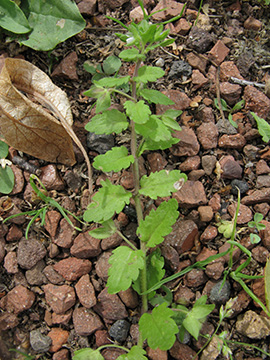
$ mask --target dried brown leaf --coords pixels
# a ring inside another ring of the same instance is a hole
[[[47,75],[37,67],[26,61],[21,59],[6,58],[0,77],[0,133],[8,144],[16,149],[38,158],[51,162],[58,162],[71,166],[76,162],[71,138],[66,129],[70,128],[72,124],[72,115],[68,99],[65,93],[53,83]]]

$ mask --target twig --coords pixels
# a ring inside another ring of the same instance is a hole
[[[217,100],[219,108],[220,113],[223,121],[225,125],[225,123],[226,121],[222,107],[220,93],[220,83],[219,79],[220,73],[220,68],[218,65],[216,72],[216,90]]]
[[[235,77],[231,77],[230,80],[234,83],[241,85],[248,85],[255,86],[261,88],[265,88],[265,84],[263,84],[255,82],[239,79]]]

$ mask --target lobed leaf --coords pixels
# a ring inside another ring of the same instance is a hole
[[[110,150],[105,153],[107,154],[104,154],[96,156],[93,165],[93,167],[104,172],[108,172],[112,171],[117,172],[130,166],[130,164],[134,162],[134,158],[132,155],[128,155],[128,151],[126,147],[122,146],[120,147],[114,147]]]
[[[115,233],[117,229],[112,219],[110,219],[108,220],[103,222],[101,226],[97,228],[90,231],[89,232],[90,236],[91,236],[97,239],[103,239],[107,238],[111,236]]]
[[[142,136],[147,139],[148,138],[152,140],[157,143],[160,141],[167,141],[171,139],[172,135],[170,130],[157,115],[151,115],[146,123],[142,124],[135,124],[135,131]]]
[[[147,339],[148,345],[153,349],[157,349],[166,350],[170,349],[173,345],[176,339],[175,334],[179,333],[178,332],[178,328],[175,322],[172,318],[173,314],[173,310],[169,309],[165,303],[164,303],[153,309],[152,314],[144,313],[141,317],[139,321],[139,330],[144,340]]]
[[[96,102],[96,110],[95,108],[96,113],[98,113],[102,112],[106,110],[110,107],[111,103],[110,91],[106,90],[101,94],[103,95],[99,96]]]
[[[123,85],[128,83],[130,79],[130,76],[125,76],[127,77],[114,78],[116,77],[105,77],[97,81],[95,81],[95,84],[106,88],[115,87]]]
[[[165,125],[169,128],[173,130],[181,131],[181,128],[177,121],[175,120],[171,117],[163,114],[161,117],[162,120]]]
[[[99,350],[94,350],[90,348],[85,348],[77,350],[76,350],[73,355],[72,360],[104,360],[104,357],[100,354]]]
[[[140,91],[140,95],[146,100],[151,103],[158,104],[169,105],[173,105],[174,103],[171,99],[164,94],[159,91],[152,89],[143,89]]]
[[[176,144],[181,140],[173,137],[172,137],[168,140],[160,141],[156,142],[149,138],[146,139],[141,149],[140,154],[147,150],[164,150],[171,147],[172,145]]]
[[[162,202],[156,210],[152,209],[148,216],[146,216],[144,220],[141,221],[139,226],[137,229],[137,233],[140,237],[141,241],[146,242],[147,247],[154,247],[159,244],[163,242],[165,236],[167,236],[172,230],[172,226],[176,221],[179,214],[177,210],[178,208],[178,203],[176,199],[170,199],[170,200]]]
[[[92,202],[88,205],[87,209],[84,213],[83,217],[84,221],[91,222],[96,222],[100,223],[110,219],[114,216],[115,213],[120,213],[123,209],[126,204],[129,204],[132,194],[126,191],[122,186],[118,185],[113,185],[107,178],[105,181],[101,181],[102,188],[93,196]]]
[[[122,64],[120,59],[116,56],[115,55],[111,55],[106,58],[103,63],[103,69],[106,75],[111,75],[117,72],[120,68]]]
[[[147,360],[147,358],[143,355],[147,355],[146,354],[145,350],[140,347],[136,345],[134,346],[133,346],[127,354],[124,354],[118,357],[117,360]]]
[[[101,114],[98,114],[94,116],[88,124],[86,124],[85,129],[90,132],[93,132],[97,134],[109,134],[114,133],[119,134],[129,126],[129,124],[127,120],[126,115],[118,110],[114,109],[109,110],[105,111]]]
[[[161,68],[152,66],[148,66],[144,65],[145,66],[140,67],[138,71],[138,76],[134,77],[133,80],[137,82],[145,83],[145,84],[149,82],[153,82],[162,77],[166,73]]]
[[[125,61],[137,61],[139,59],[144,59],[144,55],[140,54],[139,50],[135,48],[131,48],[133,49],[127,49],[120,52],[119,57]]]
[[[131,120],[138,124],[145,124],[148,120],[151,113],[151,111],[148,105],[147,106],[143,100],[136,102],[135,102],[128,100],[124,103],[124,107],[128,116],[129,116]]]
[[[140,269],[144,268],[144,254],[142,250],[137,250],[135,251],[130,248],[126,246],[120,246],[114,250],[112,255],[108,261],[111,266],[108,271],[109,278],[107,282],[108,292],[112,294],[127,290],[131,286],[132,282],[138,278]]]
[[[142,195],[148,196],[153,199],[157,199],[157,197],[163,197],[170,196],[174,192],[179,191],[178,182],[182,177],[184,182],[187,178],[186,175],[182,173],[178,170],[166,171],[168,170],[162,170],[158,172],[152,173],[148,176],[144,175],[140,181],[141,188],[138,192]]]

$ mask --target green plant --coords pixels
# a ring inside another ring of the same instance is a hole
[[[85,70],[91,74],[92,76],[92,81],[94,81],[102,79],[102,78],[116,74],[120,68],[122,64],[121,60],[116,56],[112,55],[107,57],[104,61],[102,65],[100,64],[99,63],[96,67],[90,62],[88,60],[84,62],[83,66]]]
[[[8,145],[4,142],[0,140],[0,193],[7,194],[9,194],[12,190],[14,186],[14,175],[12,170],[9,165],[13,164],[12,163],[12,162],[5,158],[8,156],[8,149],[9,149]]]
[[[41,218],[41,226],[43,226],[45,222],[45,218],[47,210],[51,207],[57,209],[69,224],[77,230],[81,232],[81,228],[75,227],[67,215],[70,215],[77,220],[80,221],[76,216],[69,211],[65,209],[53,199],[47,195],[47,191],[44,185],[36,175],[31,174],[29,180],[30,184],[37,196],[37,199],[44,202],[44,206],[38,209],[33,210],[20,213],[12,215],[6,218],[3,223],[13,218],[24,215],[32,217],[28,224],[26,228],[25,235],[26,239],[28,239],[28,234],[31,226],[35,221],[36,219]],[[35,180],[37,181],[41,188],[42,189],[38,188],[34,181]]]
[[[244,106],[245,105],[245,101],[243,100],[241,100],[237,103],[231,108],[229,106],[225,100],[224,99],[220,99],[222,110],[228,113],[228,119],[232,126],[236,128],[238,127],[237,123],[234,121],[232,116],[234,112],[241,110]],[[219,111],[219,107],[218,100],[216,97],[214,100],[214,104]]]
[[[47,51],[52,49],[61,42],[83,30],[85,26],[85,22],[78,9],[75,3],[70,0],[49,0],[45,1],[39,0],[27,0],[23,1],[20,8],[14,1],[8,0],[2,0],[0,4],[0,27],[7,31],[22,44],[37,50]]]
[[[251,112],[252,117],[253,116],[257,123],[258,130],[261,136],[262,136],[262,140],[265,142],[269,142],[270,138],[270,126],[268,122],[262,118],[261,118],[256,114],[253,112]]]
[[[263,215],[260,213],[255,213],[254,216],[254,220],[249,222],[248,223],[248,227],[253,228],[255,228],[255,231],[259,232],[261,230],[265,229],[266,225],[261,223],[261,222],[263,219]],[[258,234],[252,233],[250,235],[251,243],[256,244],[260,242],[261,240],[261,239]]]

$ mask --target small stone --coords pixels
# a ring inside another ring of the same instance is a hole
[[[33,350],[39,353],[47,352],[50,348],[52,341],[52,339],[48,336],[42,334],[41,329],[37,329],[30,331],[30,344]]]
[[[244,290],[241,290],[238,294],[234,299],[235,299],[231,308],[232,313],[229,316],[229,318],[233,318],[243,311],[243,310],[247,308],[250,303],[251,299],[248,295]]]
[[[95,332],[95,336],[96,346],[99,347],[111,343],[109,338],[109,334],[107,330],[98,330]]]
[[[86,274],[81,277],[75,286],[76,292],[81,304],[86,308],[90,308],[94,306],[96,304],[96,300],[95,291],[88,274]]]
[[[270,172],[270,168],[265,160],[259,160],[256,165],[256,175],[260,175],[269,174]]]
[[[46,284],[43,288],[45,295],[46,302],[47,302],[54,312],[58,314],[62,314],[66,312],[68,310],[75,304],[76,300],[75,292],[73,288],[67,285],[58,286],[50,284]]]
[[[216,304],[224,304],[229,300],[231,292],[231,287],[229,282],[227,280],[223,285],[223,280],[221,280],[213,286],[210,292],[209,299],[210,302]]]
[[[261,223],[265,225],[265,229],[261,230],[260,229],[259,236],[261,237],[262,243],[270,252],[270,222],[265,220],[262,220]]]
[[[69,335],[69,332],[60,328],[52,328],[50,332],[48,333],[48,337],[50,337],[52,341],[51,347],[50,347],[49,351],[53,353],[54,353],[61,349],[62,346],[67,343]]]
[[[216,227],[212,225],[208,225],[206,229],[203,232],[200,237],[201,242],[204,244],[205,244],[211,241],[218,235],[218,231]]]
[[[203,122],[204,123],[209,123],[207,122],[214,123],[215,123],[215,119],[212,107],[206,106],[201,109],[198,109],[198,120]],[[204,99],[203,102],[206,103],[204,102],[208,99]],[[210,98],[209,100],[211,100]]]
[[[91,261],[69,257],[60,261],[54,265],[54,269],[68,281],[74,281],[76,280],[83,275],[89,273],[92,267]]]
[[[259,213],[260,213],[265,217],[268,213],[270,209],[270,205],[266,203],[262,203],[260,204],[255,204],[254,206],[254,210]]]
[[[19,323],[19,319],[18,319],[17,315],[7,312],[1,312],[0,315],[0,331],[4,331],[15,328]]]
[[[17,254],[17,259],[18,263],[22,269],[30,269],[37,264],[40,260],[44,258],[47,252],[44,246],[39,240],[33,239],[27,239],[23,238],[20,241],[18,245]]]
[[[83,0],[79,2],[77,6],[81,14],[87,16],[93,16],[95,13],[96,9],[96,5],[97,1],[95,0]]]
[[[81,233],[75,238],[72,246],[70,249],[70,254],[78,258],[85,259],[98,256],[101,253],[100,242],[102,240],[94,238],[90,235],[88,231]]]
[[[219,138],[218,145],[221,147],[232,149],[241,149],[245,146],[246,142],[245,137],[240,134],[232,135],[228,135],[224,134]]]
[[[67,78],[71,80],[78,80],[78,76],[76,70],[76,66],[78,59],[78,57],[75,51],[73,51],[65,57],[56,67],[52,73],[51,77],[62,77]]]
[[[263,120],[267,118],[270,112],[270,99],[261,91],[250,85],[247,85],[245,88],[243,97],[245,101],[245,109],[251,111],[255,112],[258,116],[263,118]]]
[[[187,46],[199,53],[204,53],[209,50],[213,41],[213,37],[212,36],[209,32],[195,26],[193,26],[189,34],[187,41]]]
[[[185,80],[190,77],[192,73],[192,69],[190,65],[186,62],[182,60],[177,60],[179,61],[173,61],[168,75],[169,79],[182,79],[184,78]]]
[[[160,171],[164,169],[167,164],[167,160],[159,153],[155,152],[152,152],[147,155],[147,159],[152,173],[153,172]]]
[[[224,262],[220,261],[221,262],[217,262],[209,264],[206,266],[205,271],[206,274],[210,279],[217,280],[221,278],[224,272]]]
[[[117,320],[117,321],[113,323],[109,331],[109,335],[115,340],[120,343],[125,341],[128,335],[129,330],[130,326],[129,322],[125,320]]]
[[[150,360],[167,360],[168,358],[168,356],[167,351],[161,350],[159,348],[155,349],[153,349],[149,347],[146,348],[147,355]]]
[[[46,230],[50,235],[53,239],[55,237],[57,230],[58,225],[61,218],[61,214],[58,211],[54,210],[50,210],[46,212],[45,219],[45,224],[44,226]]]
[[[180,35],[186,35],[189,31],[191,27],[191,24],[186,20],[187,19],[181,18],[174,24],[175,30],[175,32]]]
[[[112,254],[111,251],[106,251],[108,252],[103,252],[101,256],[98,259],[95,266],[95,269],[97,273],[98,277],[100,277],[103,281],[107,281],[108,277],[108,270],[110,266],[110,265],[108,262],[109,259]]]
[[[111,134],[108,135],[104,134],[99,135],[92,132],[88,132],[87,137],[87,147],[91,150],[98,152],[100,154],[104,154],[108,151],[115,145],[114,136]]]
[[[176,249],[168,244],[167,245],[167,242],[165,246],[161,246],[161,252],[163,257],[164,257],[166,265],[173,271],[177,271],[177,270],[179,266],[179,255]]]
[[[9,312],[14,312],[12,313],[18,314],[26,310],[30,309],[33,304],[35,300],[35,294],[22,285],[16,285],[12,290],[8,292],[8,294],[1,299],[0,303],[0,307],[4,308],[5,309]]]
[[[69,249],[72,246],[75,232],[73,226],[69,224],[65,218],[63,218],[60,222],[59,228],[59,232],[57,234],[53,239],[54,243],[58,246],[60,247]],[[69,218],[71,222],[75,227],[76,224],[76,220],[70,215],[68,215]]]
[[[217,127],[214,123],[210,122],[206,122],[208,123],[204,123],[197,128],[197,135],[200,143],[205,150],[207,150],[218,147],[217,146],[218,140],[218,131]]]
[[[245,50],[239,54],[236,64],[242,76],[246,78],[248,75],[252,66],[253,66],[256,60],[254,57],[252,49],[248,50]]]
[[[231,190],[232,194],[237,195],[238,195],[238,188],[239,190],[241,195],[245,194],[249,189],[249,187],[248,183],[244,180],[233,179],[231,183],[232,188]]]
[[[241,204],[240,205],[237,217],[237,224],[242,225],[240,224],[245,224],[252,220],[253,218],[253,214],[250,208],[245,205]],[[232,218],[234,217],[237,206],[237,204],[235,203],[228,205],[228,211]]]
[[[206,175],[211,175],[216,165],[216,157],[213,155],[206,155],[202,156],[202,163],[203,171],[204,169]]]
[[[200,161],[201,161],[199,156],[193,156],[189,157],[183,162],[179,165],[179,169],[183,172],[185,172],[198,169],[200,165]]]
[[[192,68],[197,69],[202,73],[205,73],[206,67],[208,60],[203,56],[199,54],[196,54],[192,52],[191,52],[187,54],[186,58],[188,62],[192,67]]]
[[[63,314],[58,314],[54,312],[52,313],[51,318],[51,324],[58,325],[63,325],[67,326],[72,316],[73,311],[74,310],[70,309],[68,311]]]
[[[156,107],[156,111],[157,115],[162,114],[167,110],[170,109],[180,110],[184,110],[188,108],[191,100],[190,99],[184,92],[179,90],[173,89],[169,89],[162,91],[162,93],[171,99],[174,103],[174,105],[165,105],[157,104]]]
[[[193,300],[194,302],[195,297],[195,293],[186,286],[184,285],[180,285],[174,294],[174,302],[178,304],[180,304],[186,306],[190,305]]]
[[[213,211],[211,207],[212,206],[200,206],[199,205],[198,210],[200,216],[200,220],[203,222],[210,222],[212,220],[213,216]]]
[[[236,84],[232,84],[228,82],[222,82],[220,85],[220,91],[222,99],[224,99],[227,103],[228,105],[232,106],[236,104],[239,100],[242,92],[242,88],[240,85]]]
[[[175,224],[172,226],[172,230],[170,234],[166,236],[163,245],[166,245],[165,246],[169,245],[176,249],[179,254],[180,254],[189,250],[194,246],[195,240],[198,235],[198,228],[196,224],[191,220],[177,220]]]
[[[73,322],[75,331],[78,335],[83,336],[89,336],[95,332],[95,331],[103,329],[103,325],[99,317],[96,313],[89,309],[87,309],[83,307],[79,307],[74,310],[73,315]]]
[[[55,285],[59,285],[63,283],[65,279],[56,271],[54,270],[53,265],[49,265],[45,267],[43,271],[44,274],[49,281],[50,282]]]
[[[194,156],[198,154],[200,147],[195,132],[191,129],[185,126],[183,126],[181,131],[175,131],[173,136],[179,139],[180,139],[179,143],[175,144],[171,149],[172,154],[175,156]]]
[[[217,121],[216,125],[220,134],[224,134],[231,135],[238,133],[237,132],[236,128],[227,120],[226,119],[224,120],[221,118]]]
[[[101,351],[101,355],[103,356],[104,360],[117,360],[122,354],[122,356],[126,355],[126,351],[125,351],[121,349],[108,348]]]
[[[173,0],[162,0],[158,2],[157,6],[153,8],[152,13],[153,11],[152,19],[158,22],[162,21],[167,20],[180,14],[184,5]],[[164,10],[163,11],[159,11],[162,10]],[[165,10],[162,9],[167,9]]]
[[[129,315],[128,314],[124,305],[116,294],[110,294],[107,292],[107,288],[106,288],[102,290],[98,296],[98,301],[94,308],[94,310],[98,313],[109,322],[112,322],[116,320],[120,320],[127,317]]]
[[[228,47],[220,40],[217,41],[217,42],[211,50],[210,50],[208,55],[211,60],[217,65],[220,65],[224,60],[229,53],[230,51]]]
[[[8,252],[4,259],[4,267],[8,273],[13,274],[17,273],[18,271],[18,266],[16,252],[12,251],[10,252]]]
[[[159,67],[163,68],[163,67],[165,64],[165,62],[163,58],[159,58],[156,62],[155,65]]]
[[[180,190],[173,194],[173,198],[177,198],[176,199],[180,205],[181,206],[188,208],[196,207],[201,205],[205,205],[207,202],[207,200],[203,184],[199,181],[193,181],[187,180],[184,184]]]
[[[247,158],[251,161],[255,161],[257,157],[259,150],[259,148],[253,145],[249,144],[248,144],[244,147],[243,151]]]
[[[241,179],[242,177],[242,169],[238,162],[230,155],[228,155],[226,156],[220,160],[220,164],[222,172],[221,174],[222,178],[227,179]]]
[[[236,324],[236,330],[241,334],[251,339],[264,339],[268,336],[270,335],[270,320],[267,318],[263,316],[258,315],[257,313],[251,310],[247,311],[245,314],[238,317]]]
[[[207,277],[204,272],[204,270],[198,269],[192,269],[192,270],[188,272],[185,276],[184,281],[184,285],[191,288],[196,288],[206,283],[207,279]]]
[[[121,300],[125,305],[126,307],[134,309],[135,308],[138,306],[139,302],[137,293],[134,291],[132,287],[131,287],[124,291],[120,291],[118,294]]]
[[[214,212],[219,211],[221,207],[221,198],[219,194],[217,193],[215,193],[210,199],[208,203],[212,208]]]
[[[251,16],[245,20],[244,24],[244,28],[248,30],[260,31],[258,30],[260,30],[262,26],[262,22],[256,19]]]
[[[265,264],[268,258],[270,253],[269,252],[265,247],[261,246],[256,246],[256,247],[252,249],[252,258],[256,260],[256,261],[260,263]]]
[[[10,227],[6,236],[6,241],[9,242],[13,241],[17,241],[21,239],[23,235],[22,231],[17,225],[13,224]]]
[[[259,175],[257,178],[256,182],[256,186],[258,189],[268,187],[270,187],[270,178],[269,174],[267,175]]]
[[[229,81],[231,77],[235,77],[243,80],[243,78],[240,73],[237,67],[233,61],[224,61],[220,66],[220,79],[222,82],[227,81]]]
[[[41,168],[42,174],[41,172],[40,179],[44,185],[47,190],[54,190],[59,191],[64,189],[65,187],[64,181],[61,179],[57,169],[56,165],[50,164],[46,166]]]
[[[24,185],[24,178],[22,170],[18,168],[18,167],[13,164],[10,165],[12,166],[10,166],[13,172],[14,176],[14,185],[11,193],[9,194],[12,195],[18,194],[23,191]]]
[[[198,356],[197,356],[195,351],[191,349],[188,345],[179,343],[178,341],[175,341],[174,345],[172,347],[169,351],[170,355],[176,360],[198,360]]]
[[[265,188],[263,189],[254,191],[250,194],[241,199],[241,203],[245,205],[255,205],[255,204],[267,202],[268,204],[270,201],[270,188]]]
[[[62,348],[64,349],[61,349],[53,354],[52,360],[69,360],[70,358],[68,349]]]
[[[65,176],[64,174],[64,179],[68,187],[69,188],[73,191],[77,193],[79,193],[78,192],[82,185],[82,180],[80,176],[72,171],[66,171]]]
[[[213,336],[210,342],[204,350],[203,351],[200,360],[204,360],[215,359],[220,355],[220,349],[221,349],[223,345],[223,340],[216,336]]]
[[[42,272],[45,267],[45,262],[42,260],[35,265],[35,266],[29,270],[26,271],[25,274],[27,280],[30,285],[35,285],[39,286],[47,282],[46,279],[45,275]]]

